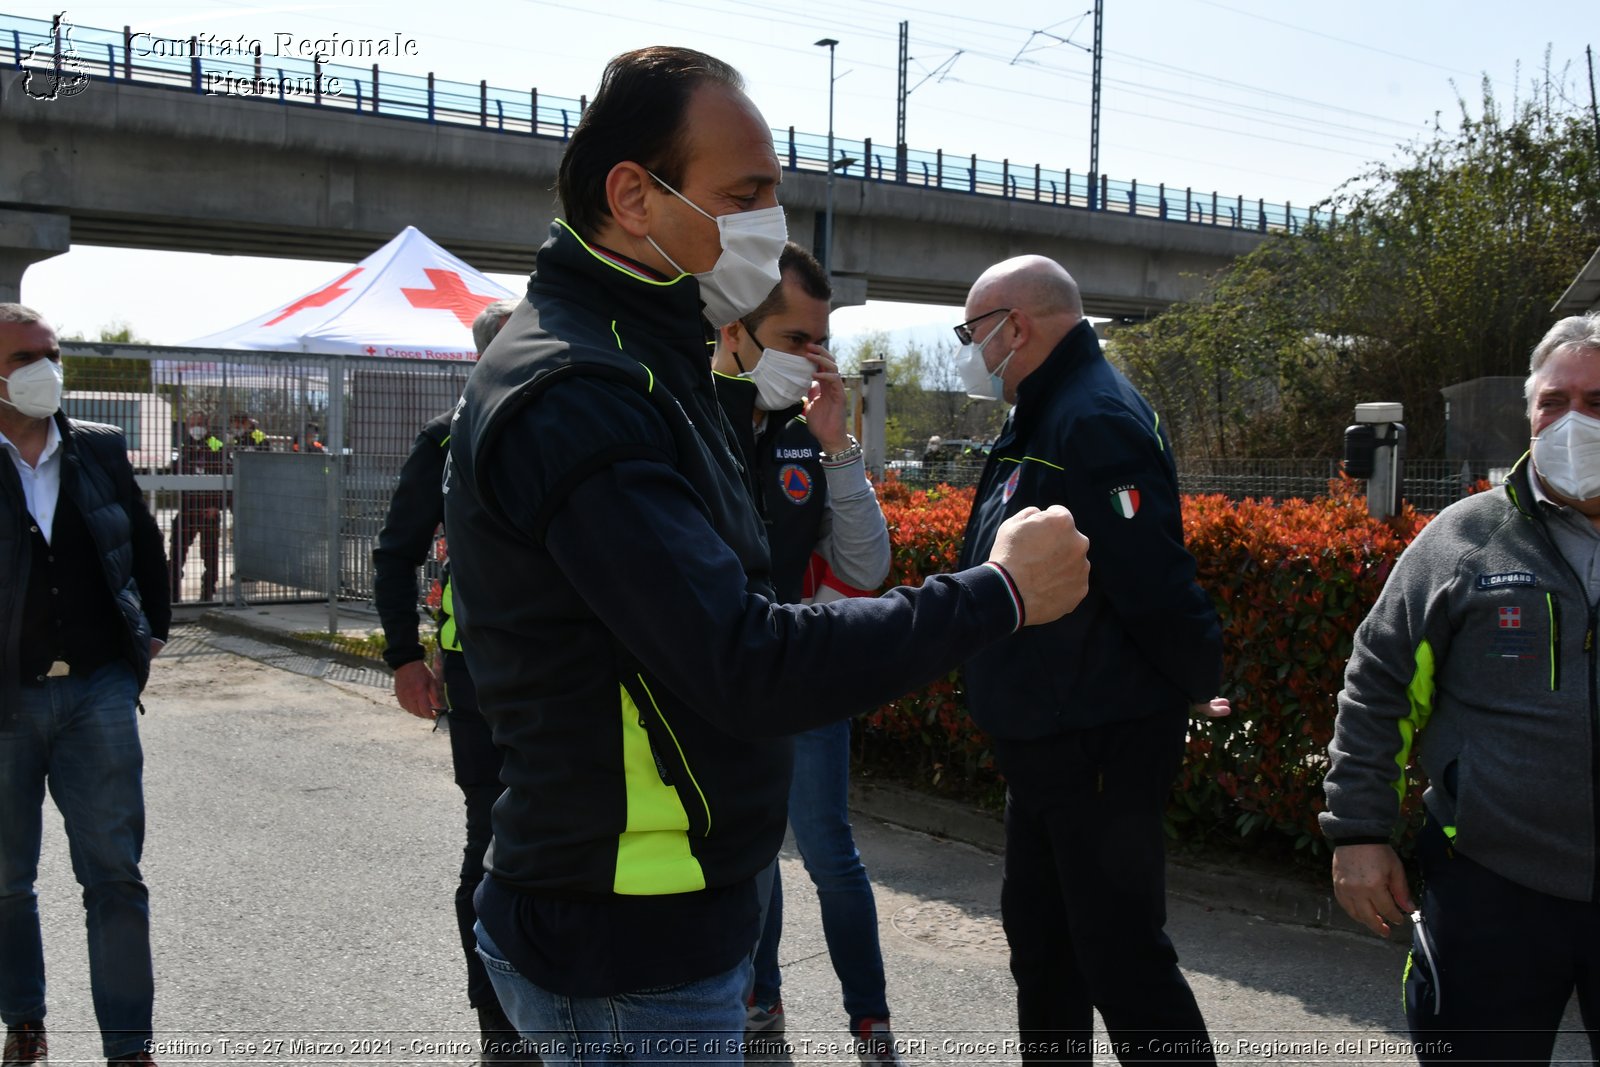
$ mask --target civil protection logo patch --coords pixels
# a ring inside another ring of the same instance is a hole
[[[796,505],[801,505],[807,502],[811,496],[814,488],[812,476],[804,467],[796,464],[786,464],[780,468],[778,476],[781,488],[787,497]]]
[[[1136,515],[1140,505],[1140,493],[1136,486],[1129,484],[1112,489],[1110,493],[1110,501],[1113,510],[1123,518],[1130,519]]]
[[[1002,495],[1002,502],[1007,504],[1013,496],[1018,486],[1021,470],[1021,466],[1019,463],[1012,472],[1004,484]]]

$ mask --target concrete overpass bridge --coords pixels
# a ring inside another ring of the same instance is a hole
[[[0,15],[0,300],[16,298],[26,266],[80,244],[347,261],[363,257],[410,223],[481,270],[527,272],[558,208],[553,189],[559,156],[584,102],[449,83],[309,60],[212,55],[191,39],[192,56],[143,55],[136,34],[78,29],[71,63],[48,51],[50,36],[16,29],[50,25]],[[833,266],[841,304],[874,299],[960,304],[972,279],[987,265],[1012,255],[1035,252],[1055,257],[1078,277],[1091,315],[1145,317],[1197,291],[1198,277],[1255,247],[1269,230],[1296,230],[1307,221],[1306,211],[1235,198],[919,151],[874,151],[871,142],[837,142]],[[781,198],[795,239],[820,244],[828,157],[816,136],[773,131],[786,172]]]

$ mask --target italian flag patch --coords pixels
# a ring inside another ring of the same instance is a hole
[[[1140,505],[1140,495],[1136,486],[1130,484],[1115,488],[1110,493],[1111,506],[1116,513],[1124,518],[1130,519],[1136,515]]]

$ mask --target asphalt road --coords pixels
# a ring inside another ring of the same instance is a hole
[[[465,1064],[474,1062],[475,1019],[467,1007],[451,897],[460,850],[462,801],[451,780],[447,736],[397,710],[380,678],[192,628],[181,633],[153,671],[143,722],[149,826],[143,870],[151,890],[159,1064]],[[1367,936],[1270,923],[1227,908],[1173,902],[1170,928],[1225,1063],[1410,1063],[1400,1005],[1401,949]],[[858,840],[876,885],[895,1030],[914,1064],[1013,1064],[1012,989],[998,914],[999,856],[866,819],[857,819]],[[102,1063],[88,991],[82,915],[59,818],[49,804],[39,887],[49,973],[52,1064]],[[783,854],[786,888],[785,979],[789,1050],[768,1063],[852,1064],[836,979],[831,972],[809,883],[791,845]],[[1580,1039],[1567,1035],[1558,1051],[1577,1062],[1585,1051]]]

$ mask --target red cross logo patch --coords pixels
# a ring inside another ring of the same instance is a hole
[[[1520,607],[1500,607],[1498,611],[1499,628],[1521,628]]]

